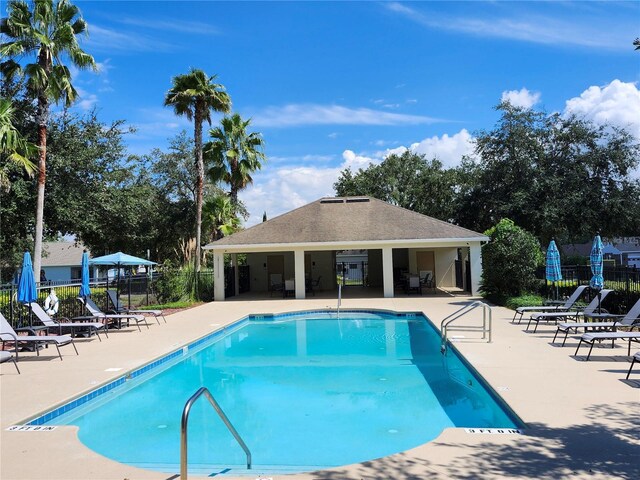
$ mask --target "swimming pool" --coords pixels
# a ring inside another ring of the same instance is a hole
[[[360,462],[399,452],[430,441],[446,427],[515,428],[521,425],[516,417],[451,348],[447,357],[440,354],[440,337],[434,326],[421,314],[401,314],[389,312],[351,311],[339,314],[323,312],[251,316],[103,387],[98,393],[33,421],[41,425],[79,425],[79,438],[85,445],[108,458],[135,466],[169,472],[179,471],[180,416],[186,400],[201,386],[207,386],[251,450],[255,470],[302,471]],[[246,456],[204,398],[192,408],[189,425],[189,470],[194,473],[242,472]]]

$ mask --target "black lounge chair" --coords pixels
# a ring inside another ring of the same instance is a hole
[[[578,286],[576,289],[566,301],[562,303],[562,302],[551,305],[549,303],[543,306],[534,306],[518,307],[514,313],[512,323],[514,323],[517,315],[519,315],[518,324],[520,324],[523,316],[526,313],[532,313],[536,312],[545,313],[571,310],[575,304],[586,290],[587,286]]]
[[[153,315],[160,326],[159,317],[163,319],[164,323],[167,323],[162,310],[148,309],[150,310],[134,309],[128,309],[119,301],[116,290],[106,290],[110,301],[114,308],[113,309],[114,313],[119,314],[124,314]]]
[[[48,332],[53,329],[57,330],[58,335],[62,335],[63,329],[71,329],[71,336],[73,337],[77,330],[84,330],[89,332],[89,336],[93,331],[101,342],[102,341],[98,330],[103,330],[108,339],[107,328],[107,323],[99,322],[74,322],[63,317],[67,321],[61,322],[56,322],[45,312],[39,304],[35,302],[31,302],[29,306],[31,310],[47,329]]]
[[[107,322],[110,321],[117,324],[117,328],[122,328],[122,322],[126,321],[128,327],[130,320],[135,321],[139,331],[141,331],[139,323],[143,322],[149,330],[149,325],[146,321],[146,316],[135,314],[110,314],[102,312],[93,301],[91,298],[85,297],[87,298],[78,297],[78,300],[83,303],[89,313],[89,315],[85,317],[76,317],[73,319],[96,319]]]
[[[21,374],[15,358],[12,352],[2,350],[1,352],[0,350],[0,363],[3,363],[8,361],[12,361],[15,367],[19,374]]]

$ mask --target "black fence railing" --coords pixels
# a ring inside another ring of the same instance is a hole
[[[151,275],[123,275],[119,278],[104,278],[90,280],[91,296],[99,308],[106,312],[114,308],[107,294],[107,290],[117,290],[121,304],[132,308],[171,301],[186,297],[190,297],[200,301],[213,301],[213,289],[214,271],[202,271],[197,274],[179,271],[171,274],[174,281],[163,282],[163,273],[155,272]],[[53,288],[58,299],[58,310],[55,316],[70,318],[84,315],[83,306],[78,300],[80,285],[79,279],[69,281],[45,281],[37,284],[38,297],[37,302],[43,307]],[[17,300],[17,283],[0,285],[0,312],[14,327],[32,325],[34,320],[27,306],[20,304]],[[240,293],[249,290],[249,277],[248,266],[240,268]],[[233,287],[234,281],[226,285]]]
[[[347,286],[368,286],[368,262],[360,261],[358,262],[336,262],[337,281],[344,287]]]
[[[605,288],[614,290],[615,293],[606,298],[609,305],[609,310],[615,313],[626,313],[640,297],[640,270],[623,266],[612,267],[604,266],[603,273]],[[561,267],[563,280],[552,284],[546,281],[544,267],[539,268],[536,273],[537,278],[543,280],[540,293],[550,298],[557,296],[565,297],[571,294],[577,286],[589,284],[592,274],[589,265],[570,265]],[[588,292],[588,299],[595,292]]]

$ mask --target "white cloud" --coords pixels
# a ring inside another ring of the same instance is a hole
[[[76,87],[76,91],[78,92],[78,100],[76,104],[78,107],[85,111],[91,110],[98,101],[97,95],[90,93],[79,87]]]
[[[216,35],[221,34],[219,30],[207,23],[192,21],[180,21],[174,18],[169,20],[164,20],[158,19],[126,17],[121,18],[115,17],[114,19],[119,22],[127,25],[131,25],[155,30],[170,31],[193,34],[212,35]]]
[[[623,25],[605,25],[597,18],[580,15],[575,12],[568,21],[557,17],[540,15],[527,11],[509,17],[493,15],[485,7],[484,18],[478,16],[459,17],[443,15],[433,11],[419,10],[397,2],[384,3],[385,8],[394,13],[405,17],[414,22],[429,28],[461,32],[482,37],[506,38],[535,43],[568,46],[574,45],[592,48],[615,49],[628,49],[629,38],[633,38],[636,26],[630,21]]]
[[[541,94],[538,92],[531,92],[525,88],[520,89],[522,90],[517,90],[505,91],[502,93],[501,100],[503,102],[507,101],[514,106],[521,107],[526,109],[530,109],[532,107],[540,101]]]
[[[89,37],[83,41],[89,46],[88,50],[95,51],[106,51],[110,53],[117,51],[128,53],[161,51],[166,52],[175,50],[175,46],[171,43],[156,37],[144,34],[136,33],[131,33],[132,30],[123,31],[106,28],[91,23],[89,27]]]
[[[574,97],[566,102],[565,113],[583,116],[599,125],[607,123],[624,128],[640,140],[640,92],[634,83],[620,81],[616,79],[603,87],[591,86],[578,97]]]
[[[410,147],[401,146],[393,149],[389,149],[374,156],[379,156],[386,157],[392,154],[400,155],[408,150],[420,154],[424,154],[428,160],[436,158],[442,162],[445,168],[449,168],[457,166],[464,155],[473,156],[474,148],[473,137],[466,129],[462,129],[461,131],[450,136],[447,134],[426,138],[419,142],[411,144]]]
[[[352,108],[335,105],[301,104],[291,104],[278,107],[268,107],[251,115],[253,119],[252,124],[257,127],[289,127],[307,125],[406,125],[429,124],[444,121],[439,119],[423,116],[401,114],[363,108]]]

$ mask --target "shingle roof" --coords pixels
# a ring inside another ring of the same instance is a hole
[[[44,242],[43,245],[42,267],[63,266],[81,266],[82,253],[85,248],[81,243],[61,241],[59,242]]]
[[[478,241],[487,239],[485,235],[369,197],[337,197],[320,199],[304,206],[209,244],[208,247],[268,244],[284,244],[405,240],[438,239],[466,239]]]

